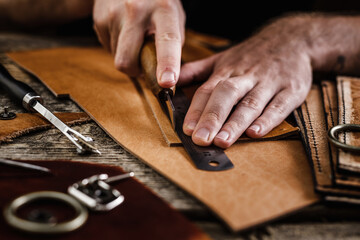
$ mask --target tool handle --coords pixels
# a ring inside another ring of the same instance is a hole
[[[34,94],[32,95],[37,95],[33,89],[31,87],[24,83],[13,78],[6,68],[2,65],[0,63],[0,84],[1,88],[5,89],[7,93],[9,93],[13,99],[19,103],[19,104],[23,104],[23,100],[25,96],[26,95],[30,93]]]
[[[172,97],[175,88],[162,88],[158,83],[156,75],[157,62],[156,49],[155,44],[154,35],[150,35],[152,36],[147,37],[141,51],[140,56],[140,61],[142,70],[144,74],[144,78],[149,88],[150,88],[154,95],[160,98],[164,98],[166,97],[166,93],[170,95]]]

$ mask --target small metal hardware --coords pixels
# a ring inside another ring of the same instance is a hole
[[[73,231],[81,227],[86,221],[88,217],[88,213],[87,209],[76,200],[72,197],[64,193],[52,191],[40,191],[23,195],[13,200],[9,205],[5,207],[3,214],[6,221],[9,225],[15,228],[23,231],[32,233],[49,234],[54,234],[65,233]],[[17,216],[17,212],[20,208],[26,204],[36,201],[41,199],[51,199],[64,202],[75,210],[75,214],[74,218],[68,221],[59,223],[55,222],[43,222],[24,219]]]
[[[6,106],[5,105],[4,110],[1,114],[0,112],[0,119],[3,120],[10,120],[16,118],[16,114],[13,112],[9,112],[9,108],[10,107]]]
[[[124,196],[117,190],[111,187],[109,184],[126,178],[134,176],[133,172],[123,174],[116,176],[110,177],[106,174],[101,174],[92,176],[84,179],[68,187],[68,193],[74,197],[90,209],[96,211],[108,211],[112,209],[121,204],[124,200]]]
[[[330,142],[331,143],[338,148],[343,150],[346,151],[358,153],[360,152],[360,148],[359,146],[355,146],[340,142],[337,137],[337,136],[339,132],[352,131],[359,132],[360,130],[360,125],[358,124],[342,124],[332,127],[328,132],[328,139]]]

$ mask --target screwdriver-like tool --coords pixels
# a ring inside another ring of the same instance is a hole
[[[30,111],[35,111],[39,113],[51,123],[65,135],[77,148],[77,152],[81,154],[92,152],[100,154],[102,153],[93,145],[93,139],[90,137],[86,137],[74,130],[69,127],[42,105],[43,100],[30,86],[23,82],[16,80],[7,70],[4,66],[0,64],[0,86],[8,92],[12,96],[14,100],[23,105],[24,108]]]

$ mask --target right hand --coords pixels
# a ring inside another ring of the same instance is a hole
[[[101,43],[114,57],[115,68],[131,76],[137,76],[141,73],[139,65],[139,54],[146,35],[155,34],[155,40],[157,55],[157,78],[160,86],[167,88],[174,86],[178,79],[180,73],[181,57],[181,51],[184,40],[185,22],[185,14],[182,6],[180,0],[94,0],[93,16],[94,20],[94,28]]]

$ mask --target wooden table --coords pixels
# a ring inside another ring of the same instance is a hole
[[[116,143],[94,122],[72,127],[78,131],[95,139],[102,152],[102,156],[94,155],[86,156],[77,155],[74,146],[58,130],[52,129],[29,134],[15,139],[12,143],[0,145],[0,157],[27,160],[34,160],[69,159],[77,161],[97,162],[120,166],[127,171],[134,171],[138,179],[150,188],[163,199],[170,204],[207,233],[214,239],[320,239],[360,239],[360,207],[355,205],[334,203],[320,203],[267,224],[241,233],[231,233],[222,222],[218,219],[201,203],[147,166]],[[53,47],[59,46],[90,45],[98,44],[94,36],[62,36],[50,34],[42,35],[20,33],[0,32],[0,62],[14,65],[4,54],[4,52],[11,51]],[[50,111],[67,112],[78,112],[83,111],[69,99],[57,99],[39,82],[25,74],[15,66],[12,66],[17,78],[27,82],[44,98],[45,105]],[[4,90],[0,89],[0,111],[7,105],[15,113],[26,112],[21,107],[16,105],[9,99]]]

